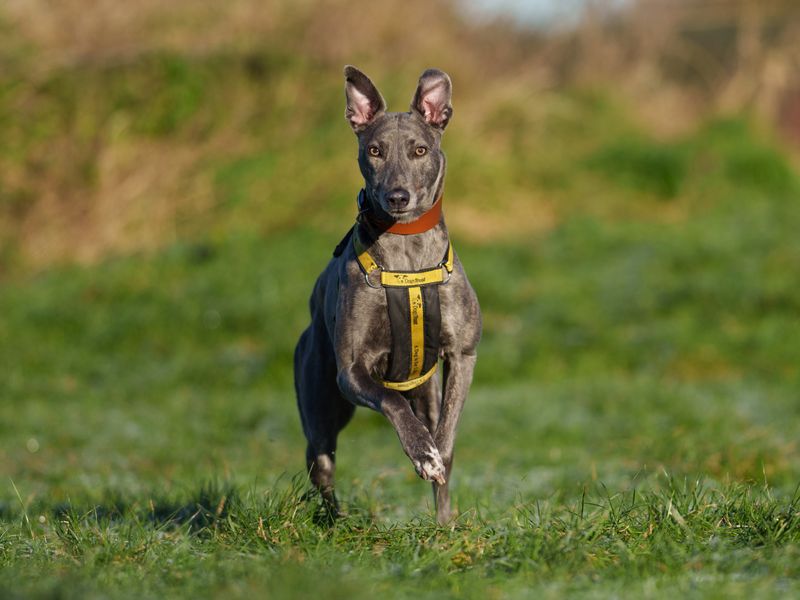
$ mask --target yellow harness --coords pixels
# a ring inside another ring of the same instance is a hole
[[[438,364],[438,354],[440,322],[438,289],[424,289],[430,286],[437,286],[448,282],[453,270],[454,254],[449,241],[447,251],[441,263],[433,268],[421,271],[407,272],[384,270],[372,257],[358,235],[358,225],[352,229],[353,245],[357,259],[364,272],[367,285],[374,288],[386,287],[390,319],[392,327],[394,352],[404,354],[400,347],[406,338],[411,342],[407,366],[408,378],[397,382],[380,378],[380,383],[387,388],[399,391],[411,390],[428,381],[436,371]],[[380,272],[380,286],[372,285],[370,275],[376,271]],[[407,298],[401,298],[396,288],[407,289]],[[398,322],[408,317],[408,328]],[[426,305],[436,314],[426,315]],[[407,312],[398,305],[407,302]]]

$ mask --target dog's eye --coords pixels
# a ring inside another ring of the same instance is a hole
[[[426,147],[422,146],[418,146],[415,150],[415,154],[418,156],[424,156],[427,152],[428,151]]]
[[[376,157],[380,156],[381,155],[380,148],[377,146],[373,145],[368,147],[368,152],[371,156]]]

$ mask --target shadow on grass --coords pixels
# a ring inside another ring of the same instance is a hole
[[[143,501],[115,491],[107,493],[103,502],[90,506],[65,502],[56,504],[51,507],[38,507],[41,514],[52,514],[57,521],[70,520],[79,522],[90,521],[109,523],[125,521],[133,517],[140,522],[147,522],[159,528],[186,527],[192,532],[199,532],[227,519],[232,508],[240,503],[238,491],[229,483],[205,482],[193,493],[176,497],[156,496]]]
[[[286,521],[305,521],[318,528],[329,528],[342,521],[363,526],[374,522],[374,516],[368,506],[348,501],[348,512],[341,514],[332,512],[322,500],[319,494],[310,487],[306,476],[296,475],[285,485],[278,483],[269,489],[259,492],[254,490],[244,493],[229,482],[208,481],[187,493],[176,492],[169,495],[156,495],[145,498],[113,490],[104,493],[100,503],[70,501],[51,504],[38,500],[25,507],[6,503],[0,504],[0,522],[21,521],[24,525],[39,516],[47,516],[47,520],[64,525],[103,526],[137,523],[161,530],[182,529],[191,534],[230,528],[242,523],[253,523],[262,528],[279,524]]]

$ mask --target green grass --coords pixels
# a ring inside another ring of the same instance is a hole
[[[798,501],[798,298],[793,276],[800,264],[800,209],[779,197],[769,201],[745,189],[689,223],[667,224],[577,218],[528,243],[476,245],[454,240],[481,299],[486,322],[475,382],[460,428],[453,485],[459,518],[451,528],[438,528],[431,519],[430,488],[415,476],[391,429],[380,416],[362,410],[340,437],[338,487],[349,516],[332,526],[320,521],[316,501],[303,501],[303,445],[291,384],[291,351],[306,320],[309,288],[338,238],[307,227],[265,236],[235,235],[176,245],[156,254],[112,259],[94,267],[67,267],[9,280],[0,296],[0,357],[4,374],[0,420],[6,480],[0,487],[0,588],[17,595],[122,596],[292,595],[465,597],[586,596],[783,596],[798,592],[800,532]]]
[[[303,440],[294,400],[291,359],[294,343],[307,322],[310,287],[353,217],[358,180],[352,135],[343,120],[339,58],[305,34],[311,9],[254,47],[220,46],[198,53],[147,47],[124,60],[69,61],[30,71],[38,52],[2,19],[0,95],[0,321],[0,597],[464,597],[790,597],[800,592],[800,343],[800,214],[798,177],[782,147],[747,117],[712,119],[672,140],[652,136],[613,93],[576,88],[533,94],[512,62],[485,68],[446,59],[468,51],[441,52],[456,84],[455,117],[443,141],[448,155],[447,209],[455,244],[481,300],[485,325],[474,385],[460,425],[452,484],[458,519],[448,528],[434,524],[429,486],[418,479],[383,417],[361,409],[339,439],[337,485],[347,516],[331,525],[305,493]],[[395,110],[405,108],[419,70],[414,60],[398,58],[369,70]],[[92,240],[105,244],[90,267],[69,264],[75,248]],[[372,46],[347,60],[374,65]],[[441,48],[471,41],[447,35]]]
[[[83,596],[115,589],[131,596],[195,595],[273,593],[285,598],[322,594],[334,597],[372,597],[376,592],[398,597],[455,595],[465,597],[583,594],[628,594],[655,596],[677,593],[710,596],[764,592],[787,595],[797,591],[800,497],[776,500],[763,490],[754,492],[735,486],[717,492],[700,485],[665,480],[663,492],[633,491],[611,494],[601,487],[568,499],[560,495],[534,501],[520,501],[502,513],[486,507],[463,514],[452,527],[442,529],[425,517],[390,525],[377,522],[368,505],[352,504],[349,515],[332,526],[322,525],[310,505],[299,498],[300,485],[287,487],[286,491],[249,492],[243,496],[230,489],[210,488],[176,500],[139,498],[125,503],[79,508],[68,506],[42,513],[7,554],[21,563],[17,581],[35,580],[38,589],[70,588],[69,596]],[[57,576],[49,574],[54,562],[62,564]]]

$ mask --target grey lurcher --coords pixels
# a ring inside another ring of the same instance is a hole
[[[439,286],[441,382],[437,373],[420,386],[405,392],[386,388],[379,380],[386,371],[393,344],[385,290],[366,281],[352,244],[345,244],[341,253],[330,261],[315,284],[310,301],[311,322],[298,341],[294,359],[297,400],[307,444],[306,459],[311,483],[320,491],[325,506],[335,515],[339,511],[334,491],[336,437],[359,405],[383,413],[394,428],[419,477],[432,482],[438,522],[445,523],[451,518],[448,484],[451,472],[456,427],[471,383],[481,329],[481,317],[477,298],[456,255],[450,280]],[[408,113],[387,113],[385,101],[368,77],[352,66],[345,67],[346,118],[358,137],[358,163],[365,182],[362,212],[369,212],[378,222],[411,223],[427,212],[442,194],[446,161],[440,146],[442,134],[452,113],[450,77],[442,71],[430,69],[422,73]],[[364,239],[374,240],[368,251],[379,265],[388,271],[419,271],[440,263],[450,241],[443,217],[434,228],[412,236],[389,233],[369,219],[359,219],[358,229]]]

